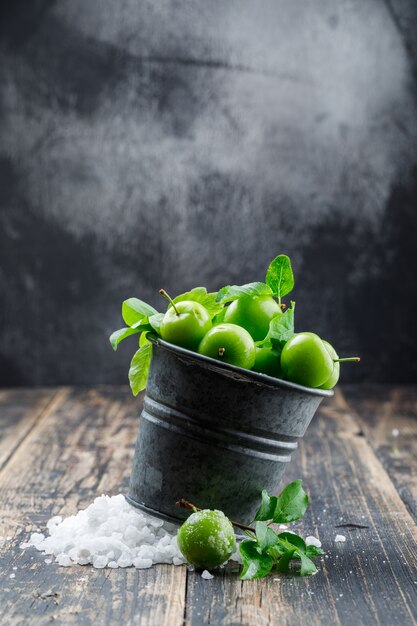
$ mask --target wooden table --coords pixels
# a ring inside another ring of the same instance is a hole
[[[328,555],[319,562],[319,574],[306,578],[271,575],[267,580],[240,582],[236,564],[219,571],[211,581],[183,566],[159,565],[148,570],[122,569],[96,570],[88,566],[62,567],[44,562],[44,556],[33,549],[21,550],[18,545],[36,528],[44,530],[46,521],[54,514],[67,515],[89,505],[97,494],[126,492],[137,427],[137,416],[141,401],[132,398],[127,388],[10,390],[0,391],[0,500],[2,509],[0,533],[4,537],[0,549],[0,625],[77,624],[85,625],[134,624],[157,626],[216,624],[261,626],[266,624],[353,626],[378,624],[404,626],[417,623],[416,517],[417,513],[417,388],[377,387],[346,387],[322,405],[288,470],[287,480],[303,477],[312,503],[304,521],[298,525],[300,532],[319,536]],[[346,543],[333,542],[337,533],[346,535]]]

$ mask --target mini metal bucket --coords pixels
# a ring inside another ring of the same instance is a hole
[[[220,509],[229,517],[245,523],[252,521],[259,506],[262,488],[275,494],[299,438],[303,436],[322,399],[332,396],[334,392],[309,388],[226,364],[157,339],[150,338],[152,342],[152,357],[143,408],[141,415],[127,501],[132,505],[156,516],[179,524],[188,514],[176,505],[177,500],[184,498],[199,507]]]

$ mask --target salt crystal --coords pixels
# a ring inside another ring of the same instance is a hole
[[[95,555],[93,559],[93,566],[100,569],[105,567],[108,563],[108,559],[106,556],[102,555]]]
[[[44,558],[44,562],[47,564],[51,564],[52,563],[52,559],[47,558],[45,560]]]
[[[150,568],[153,564],[152,559],[144,559],[139,557],[136,559],[134,559],[133,564],[136,568],[141,569],[145,569]]]
[[[16,575],[17,574],[11,573],[9,576],[9,578],[14,579]]]
[[[123,568],[126,567],[130,567],[132,564],[132,558],[127,554],[122,554],[120,558],[119,558],[117,562],[118,566]],[[93,562],[93,566],[95,566],[94,564],[94,560]]]
[[[280,524],[279,527],[279,529],[284,530],[288,529],[288,526],[284,524]]]
[[[346,537],[343,535],[337,534],[335,537],[334,541],[337,542],[344,542],[346,541]]]
[[[320,540],[313,536],[307,536],[305,540],[306,545],[309,546],[314,546],[318,548],[320,548],[322,544]]]
[[[204,570],[201,575],[202,579],[208,579],[206,580],[211,579],[215,577],[207,570]]]
[[[67,567],[71,565],[71,561],[70,557],[66,554],[62,553],[57,556],[56,560],[60,566]]]

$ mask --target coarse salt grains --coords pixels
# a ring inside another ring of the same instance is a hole
[[[129,505],[122,494],[111,497],[103,495],[95,499],[89,507],[65,519],[59,516],[52,517],[46,525],[50,535],[46,537],[43,533],[32,533],[29,542],[21,544],[22,549],[32,546],[46,555],[53,555],[59,565],[66,567],[76,564],[84,565],[89,564],[96,568],[113,568],[134,566],[139,569],[146,569],[158,563],[180,565],[186,562],[178,547],[175,526],[139,511]]]

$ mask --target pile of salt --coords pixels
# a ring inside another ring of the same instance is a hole
[[[140,569],[148,568],[157,563],[165,563],[180,565],[186,562],[178,547],[175,526],[136,510],[127,503],[122,494],[111,497],[103,495],[97,498],[87,509],[79,511],[76,515],[63,519],[59,516],[52,517],[47,524],[49,536],[45,537],[43,533],[32,533],[29,542],[21,545],[22,549],[32,546],[46,555],[54,555],[57,563],[62,566],[91,564],[96,568],[108,567],[112,568],[133,566]]]

